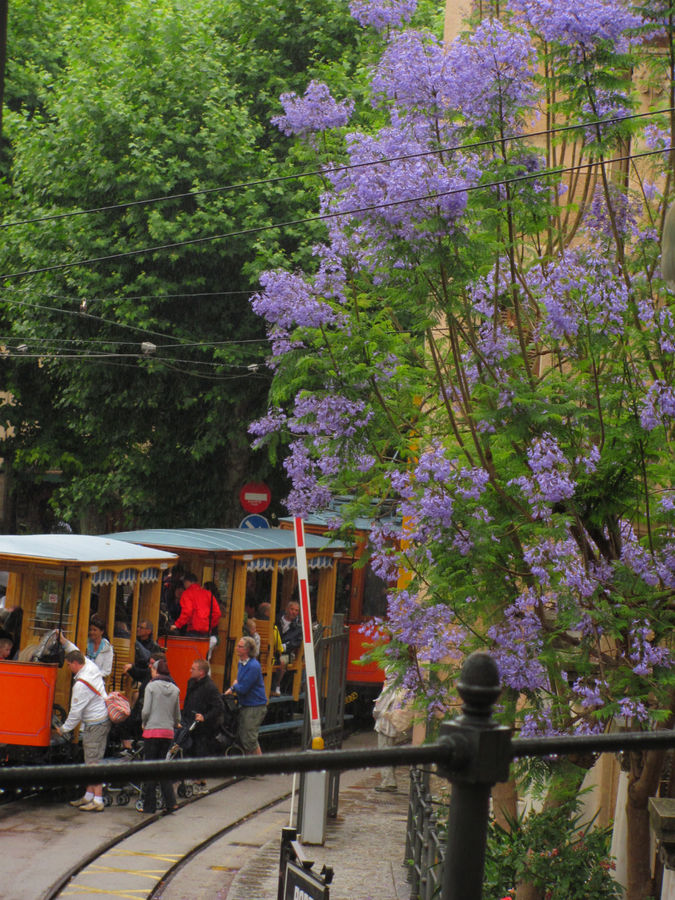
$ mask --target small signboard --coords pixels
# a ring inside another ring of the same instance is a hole
[[[286,866],[285,882],[283,900],[329,900],[329,888],[320,878],[309,870],[289,861]]]
[[[240,492],[239,498],[243,509],[249,513],[261,513],[269,507],[271,500],[271,492],[269,488],[266,484],[257,482],[251,482],[244,485]]]
[[[256,514],[250,514],[241,521],[239,528],[244,529],[269,528],[270,526],[269,521],[263,516]]]

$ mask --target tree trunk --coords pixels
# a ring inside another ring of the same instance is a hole
[[[495,784],[492,789],[492,801],[494,818],[496,823],[507,832],[511,832],[511,823],[517,818],[517,804],[518,798],[516,781],[512,779],[508,781]]]
[[[626,900],[645,900],[653,895],[650,852],[650,832],[648,808],[648,801],[657,791],[665,757],[665,751],[648,751],[644,753],[631,753],[626,807],[627,825],[627,842],[626,853],[627,873]]]

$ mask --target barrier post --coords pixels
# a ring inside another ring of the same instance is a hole
[[[304,523],[302,517],[294,517],[294,529],[301,619],[303,632],[306,701],[309,709],[310,729],[312,741],[311,750],[324,750],[324,744],[321,727],[321,716],[319,692],[316,671],[309,589]],[[328,776],[326,771],[305,773],[301,795],[303,803],[301,814],[302,826],[302,839],[304,843],[322,845],[325,840],[328,799]]]
[[[490,792],[494,783],[508,779],[511,756],[511,733],[509,728],[497,725],[492,718],[493,706],[501,692],[497,665],[488,653],[473,653],[464,664],[458,685],[458,692],[463,702],[462,715],[441,726],[441,736],[461,737],[468,752],[469,764],[458,772],[438,766],[439,773],[452,782],[445,861],[444,862],[441,899],[446,900],[481,900],[484,871]]]

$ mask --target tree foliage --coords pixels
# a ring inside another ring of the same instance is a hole
[[[392,584],[385,627],[393,640],[380,652],[432,714],[453,708],[456,666],[470,650],[487,648],[496,656],[504,687],[502,716],[524,734],[602,731],[616,723],[647,727],[670,720],[673,682],[672,634],[675,563],[673,436],[675,334],[672,295],[658,273],[660,228],[671,187],[669,114],[635,118],[643,81],[673,51],[660,28],[667,10],[656,2],[637,10],[617,0],[578,3],[513,0],[504,9],[484,3],[471,28],[445,48],[432,32],[405,26],[391,30],[371,79],[371,99],[382,119],[363,128],[356,112],[351,130],[341,127],[350,167],[333,166],[322,154],[313,96],[287,114],[301,142],[317,151],[328,181],[321,199],[328,234],[303,272],[280,267],[264,274],[254,308],[267,322],[274,376],[269,413],[251,429],[259,443],[288,447],[289,508],[299,514],[330,505],[336,495],[356,498],[336,511],[335,528],[346,530],[359,512],[383,517],[372,533],[373,565]],[[403,533],[392,529],[385,516],[394,503],[403,522]],[[361,4],[377,12],[407,5],[373,2]]]

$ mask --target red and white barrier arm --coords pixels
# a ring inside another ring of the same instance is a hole
[[[312,626],[305,538],[304,523],[302,517],[294,517],[294,527],[300,603],[300,610],[303,633],[304,653],[307,698],[309,703],[310,723],[313,749],[323,749],[318,686],[317,681]]]

